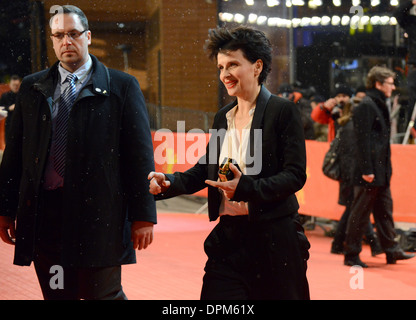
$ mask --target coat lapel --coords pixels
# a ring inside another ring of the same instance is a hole
[[[255,128],[256,129],[261,129],[265,110],[268,102],[271,96],[271,94],[269,90],[263,86],[262,86],[257,100],[255,112],[254,112],[252,124],[250,132],[250,136],[254,136],[253,132]]]
[[[262,153],[262,133],[264,114],[269,100],[271,96],[270,91],[263,86],[262,87],[257,100],[256,107],[254,112],[253,119],[250,131],[249,142],[248,148],[246,156],[246,166],[248,175],[256,175],[260,173],[258,168],[261,168],[262,161],[261,157]]]

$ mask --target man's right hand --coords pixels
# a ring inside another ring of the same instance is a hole
[[[374,174],[371,174],[367,175],[362,175],[363,180],[364,180],[369,183],[372,183],[374,180],[375,179],[375,175]]]
[[[337,104],[337,100],[335,98],[332,98],[328,99],[328,100],[324,102],[323,107],[329,110],[329,111],[333,111],[332,110]]]
[[[166,176],[163,173],[159,172],[152,172],[154,171],[150,172],[148,176],[148,180],[150,180],[149,188],[149,192],[154,195],[156,195],[160,193],[164,193],[170,186],[170,181],[166,180]]]
[[[15,244],[15,223],[14,219],[11,218],[6,216],[0,216],[0,237],[5,243],[13,245]]]

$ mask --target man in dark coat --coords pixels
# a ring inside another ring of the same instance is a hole
[[[30,265],[33,260],[45,299],[126,299],[121,286],[121,265],[136,263],[135,248],[144,249],[153,241],[153,225],[156,221],[156,209],[154,199],[147,191],[147,173],[154,169],[152,141],[144,99],[137,80],[128,74],[107,68],[87,51],[92,38],[84,12],[73,6],[63,6],[63,12],[57,14],[51,18],[52,39],[55,52],[59,61],[49,69],[24,78],[17,100],[11,127],[11,132],[0,169],[0,235],[3,241],[15,245],[14,263],[18,265]],[[75,84],[77,98],[70,109],[67,122],[66,147],[63,175],[56,167],[58,156],[58,129],[59,108],[67,105],[66,91],[71,85],[64,79],[68,73],[77,76]],[[63,282],[51,285],[51,278],[57,271],[62,270]],[[15,232],[15,218],[18,226]]]
[[[351,213],[348,221],[346,239],[345,257],[344,264],[349,266],[356,265],[367,267],[365,263],[360,260],[359,255],[361,251],[361,242],[371,211],[374,218],[380,243],[386,255],[387,263],[394,264],[398,260],[407,259],[414,256],[403,252],[395,239],[396,235],[394,227],[393,214],[393,203],[390,188],[390,181],[392,174],[390,143],[390,116],[385,100],[390,97],[395,88],[394,81],[395,73],[387,68],[375,66],[369,72],[367,78],[367,95],[353,111],[353,121],[357,147],[357,161],[354,176],[354,197],[351,207]]]

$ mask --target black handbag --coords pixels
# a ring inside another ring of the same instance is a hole
[[[339,155],[339,150],[341,141],[340,140],[340,133],[342,129],[339,128],[336,135],[334,139],[331,143],[329,149],[325,155],[322,167],[323,174],[333,180],[339,181],[341,177],[341,173]]]

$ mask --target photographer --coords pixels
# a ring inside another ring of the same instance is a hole
[[[328,124],[328,141],[331,142],[335,137],[336,128],[335,126],[335,122],[342,114],[342,108],[348,103],[351,98],[353,93],[351,89],[347,86],[343,84],[337,84],[336,89],[335,96],[322,103],[319,103],[312,111],[311,116],[314,121],[323,124]]]

